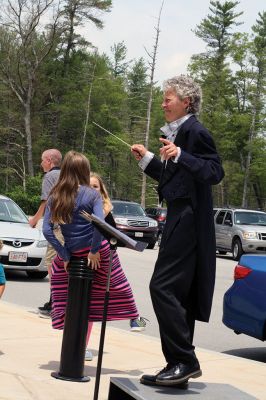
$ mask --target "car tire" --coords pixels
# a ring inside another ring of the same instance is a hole
[[[48,272],[44,271],[26,271],[27,274],[29,278],[34,279],[44,279],[48,274]]]
[[[238,261],[243,253],[242,245],[240,239],[236,238],[237,239],[234,239],[232,246],[232,251],[233,259],[237,261]]]
[[[160,246],[162,237],[162,232],[159,232],[158,237],[157,235],[157,240],[158,246]]]
[[[156,242],[151,242],[153,243],[149,243],[147,247],[147,249],[153,249],[155,246]]]

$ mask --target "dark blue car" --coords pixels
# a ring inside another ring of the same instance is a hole
[[[242,256],[234,271],[234,283],[227,291],[224,296],[223,309],[223,323],[229,328],[235,331],[237,334],[242,333],[254,337],[263,341],[266,340],[266,255],[261,255],[247,254]]]

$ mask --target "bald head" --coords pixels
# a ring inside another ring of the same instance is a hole
[[[62,159],[62,155],[60,151],[56,149],[47,149],[49,150],[45,150],[42,154],[42,160],[41,165],[45,173],[46,172],[50,171],[52,168],[56,167],[60,167],[60,166]]]

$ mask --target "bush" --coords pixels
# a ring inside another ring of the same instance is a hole
[[[7,192],[6,195],[18,204],[27,215],[34,215],[39,207],[40,203],[40,195],[41,191],[42,175],[36,175],[38,176],[28,178],[26,182],[26,186],[27,190],[24,193],[22,186],[15,186],[12,191]]]

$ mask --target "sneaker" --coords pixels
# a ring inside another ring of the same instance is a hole
[[[42,306],[38,307],[38,310],[41,311],[51,311],[51,302],[47,302]]]
[[[39,308],[39,317],[44,318],[51,318],[51,310],[40,310]]]
[[[93,360],[93,356],[92,351],[91,351],[87,349],[86,348],[85,357],[85,361],[91,361]]]
[[[130,320],[130,327],[132,332],[137,332],[144,331],[146,326],[146,321],[149,321],[145,318],[141,317],[137,319],[134,319]]]

